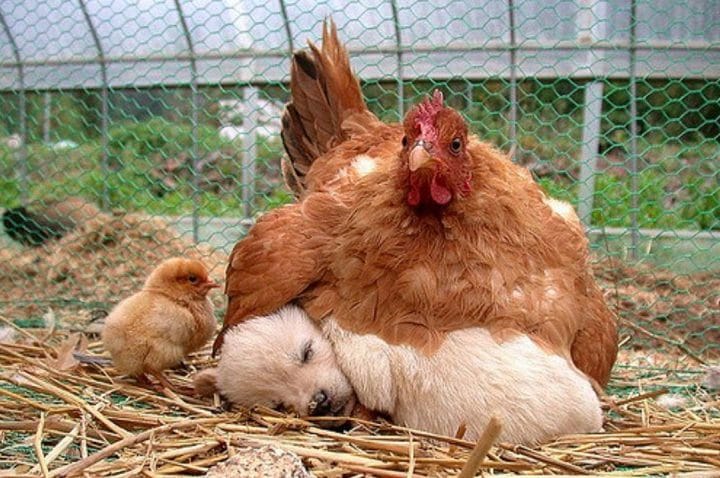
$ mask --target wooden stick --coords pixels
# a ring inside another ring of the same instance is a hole
[[[462,422],[459,426],[455,433],[454,438],[460,441],[464,437],[467,430],[466,423]],[[451,443],[448,448],[448,455],[454,455],[457,449],[457,444]]]
[[[573,473],[586,475],[591,473],[578,466],[547,456],[538,451],[532,450],[524,446],[517,446],[512,449],[516,452],[532,458],[538,461],[551,465],[563,470],[573,472]]]
[[[619,406],[635,402],[644,400],[650,398],[654,398],[666,394],[669,390],[666,388],[662,388],[657,390],[640,394],[638,395],[621,400],[615,402],[615,405]]]
[[[21,375],[32,383],[34,382],[38,387],[48,392],[53,394],[67,402],[77,406],[87,411],[103,424],[109,429],[118,434],[125,437],[131,437],[131,434],[108,419],[96,409],[90,406],[82,399],[56,386],[41,380],[34,376],[28,374],[24,372],[20,372]]]
[[[368,476],[376,476],[382,478],[407,478],[409,475],[404,472],[375,468],[368,466],[349,464],[345,464],[343,468]],[[413,477],[418,477],[421,475],[411,475]]]
[[[215,418],[211,419],[201,419],[169,424],[151,429],[136,435],[132,435],[117,442],[99,451],[76,463],[65,466],[53,471],[49,477],[63,477],[78,474],[94,464],[112,455],[122,449],[148,440],[151,436],[169,431],[195,426],[199,424],[216,423],[222,421],[222,418]]]
[[[415,462],[414,450],[413,441],[413,437],[410,433],[409,440],[409,456],[408,460],[409,462],[407,476],[409,478],[413,478],[416,463]]]
[[[382,467],[388,465],[380,460],[365,458],[361,456],[354,455],[329,451],[283,443],[280,447],[285,450],[304,457],[313,458],[345,464],[354,464],[372,467]],[[272,437],[255,437],[251,439],[257,443],[278,446],[277,441],[272,439]],[[248,445],[239,440],[234,440],[234,443],[244,447]]]
[[[0,316],[0,320],[9,326],[29,339],[36,342],[38,341],[38,338],[28,332],[25,329],[18,326],[12,321],[3,316]],[[4,345],[10,345],[9,343]]]
[[[80,430],[80,424],[78,424],[54,447],[48,454],[46,458],[46,467],[50,464],[62,454],[72,443],[77,436]],[[40,463],[31,469],[30,473],[36,473],[40,468]]]
[[[81,416],[81,426],[80,431],[81,429],[80,451],[81,459],[84,459],[88,457],[87,442],[87,420],[86,415],[84,412]]]
[[[26,403],[36,409],[44,411],[49,411],[53,408],[42,403],[32,400],[28,398],[1,388],[0,389],[0,395],[3,395],[13,399],[14,400],[19,402]]]
[[[0,421],[0,430],[25,431],[34,431],[37,427],[37,420],[24,420],[22,421]],[[51,430],[58,433],[70,433],[73,428],[74,428],[73,423],[56,418],[54,416],[50,416],[46,419],[45,428],[47,430]],[[86,435],[93,439],[98,440],[103,440],[107,441],[108,438],[116,437],[119,436],[107,431],[97,432],[92,430]]]
[[[46,460],[42,450],[42,440],[44,428],[45,418],[45,413],[41,412],[36,434],[33,442],[36,455],[41,472],[43,477],[48,478],[48,468]]]
[[[319,428],[311,427],[307,431],[317,435],[344,441],[368,448],[405,455],[414,453],[414,448],[418,446],[418,443],[414,443],[411,438],[410,443],[392,443],[381,438],[383,437],[375,437],[372,439],[365,439],[346,434],[339,433]]]
[[[501,423],[496,417],[492,417],[489,422],[482,435],[479,439],[468,460],[463,467],[457,478],[469,478],[474,477],[481,466],[484,459],[492,446],[499,436],[501,429]]]
[[[707,362],[700,357],[692,350],[688,346],[677,339],[673,339],[656,334],[626,319],[621,318],[620,321],[624,325],[652,338],[673,346],[677,348],[700,364],[707,365]]]

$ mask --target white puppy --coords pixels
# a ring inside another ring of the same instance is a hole
[[[503,341],[496,340],[486,329],[476,327],[451,332],[438,350],[430,355],[425,355],[406,345],[392,345],[373,335],[357,335],[343,329],[332,319],[327,319],[322,326],[324,334],[333,345],[338,363],[351,382],[361,403],[373,411],[388,413],[394,422],[406,426],[452,437],[461,423],[467,426],[466,439],[477,440],[494,414],[502,423],[501,440],[521,444],[535,444],[547,441],[560,435],[601,431],[603,419],[601,405],[587,377],[575,368],[569,360],[546,351],[527,336],[522,335]]]
[[[356,403],[353,390],[345,375],[341,372],[330,344],[303,310],[295,306],[287,306],[267,316],[253,318],[235,326],[227,332],[222,349],[218,367],[202,371],[195,378],[195,388],[201,395],[209,395],[217,391],[232,403],[247,407],[261,405],[293,411],[302,416],[348,416]]]

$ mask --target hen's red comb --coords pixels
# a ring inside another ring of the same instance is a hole
[[[418,111],[416,121],[421,130],[421,134],[424,140],[429,141],[433,141],[437,140],[438,132],[435,123],[435,115],[444,108],[444,100],[442,92],[439,90],[434,90],[432,97],[426,99],[418,105]]]

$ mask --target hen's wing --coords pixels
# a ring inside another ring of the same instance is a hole
[[[594,294],[586,304],[591,310],[590,315],[593,320],[588,320],[584,327],[580,329],[574,339],[571,350],[573,361],[579,369],[594,379],[601,387],[605,387],[609,380],[612,368],[617,358],[618,346],[618,337],[616,317],[607,306],[602,298],[602,294],[599,289],[595,289]]]
[[[224,319],[223,328],[213,344],[213,355],[221,348],[224,333],[228,328],[252,316],[268,314],[293,300],[316,281],[324,269],[322,248],[329,240],[327,232],[331,222],[338,219],[337,202],[326,194],[313,194],[302,203],[289,205],[274,210],[261,217],[244,238],[236,244],[231,254],[226,272],[226,285],[225,292],[228,297],[228,304]]]
[[[291,98],[282,117],[282,139],[287,154],[282,163],[283,174],[287,185],[295,194],[299,198],[308,187],[306,177],[314,161],[348,138],[351,134],[344,126],[344,122],[352,116],[353,123],[382,124],[368,109],[362,95],[359,82],[352,70],[347,52],[338,37],[335,24],[331,21],[324,24],[322,44],[321,49],[309,42],[309,50],[298,51],[293,57],[291,68]],[[344,164],[335,168],[340,169]]]

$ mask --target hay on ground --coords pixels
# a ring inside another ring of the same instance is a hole
[[[312,421],[288,416],[267,409],[223,411],[216,400],[171,394],[167,396],[136,386],[131,379],[117,375],[111,367],[78,365],[67,352],[74,347],[102,355],[101,343],[91,338],[90,343],[63,331],[15,330],[17,342],[0,344],[0,405],[2,409],[0,467],[15,475],[40,474],[46,469],[48,477],[87,472],[91,476],[121,476],[202,475],[249,443],[275,446],[298,455],[314,476],[456,476],[468,461],[476,444],[457,438],[436,436],[391,425],[355,420],[347,434],[316,427]],[[567,436],[539,447],[529,447],[495,444],[480,467],[488,474],[518,473],[529,474],[593,474],[604,473],[639,476],[691,472],[710,473],[720,468],[720,393],[701,388],[703,370],[687,357],[678,356],[649,365],[644,354],[623,351],[608,390],[605,433]],[[193,372],[210,364],[208,349],[191,357],[186,369],[172,371],[170,380],[179,385],[190,385]],[[669,409],[657,399],[666,391],[686,397],[680,408]]]

